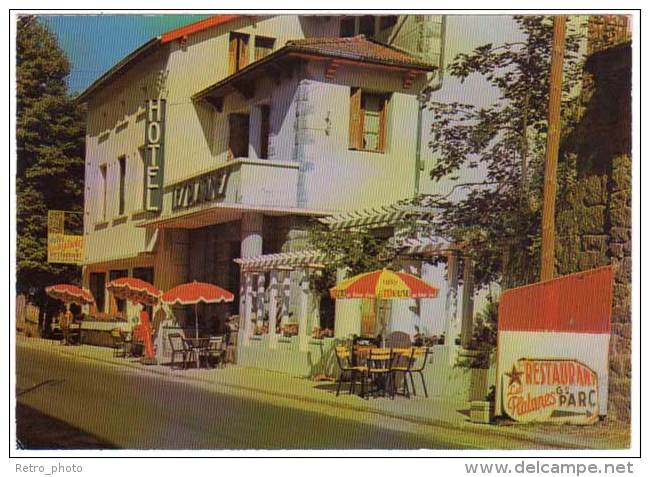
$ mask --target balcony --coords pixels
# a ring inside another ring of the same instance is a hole
[[[295,162],[238,158],[219,165],[211,170],[194,175],[164,186],[163,212],[159,217],[141,222],[139,226],[143,227],[196,228],[240,219],[244,211],[258,211],[270,215],[300,214],[305,215],[325,215],[324,212],[303,210],[297,207],[297,194],[299,171],[299,164]]]

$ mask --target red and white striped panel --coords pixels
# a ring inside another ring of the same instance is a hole
[[[558,278],[544,282],[505,291],[501,297],[499,307],[497,355],[497,389],[496,414],[504,414],[502,397],[505,375],[520,359],[555,360],[560,359],[575,360],[584,364],[594,371],[598,378],[599,409],[601,416],[607,413],[608,363],[612,305],[613,271],[611,265]]]

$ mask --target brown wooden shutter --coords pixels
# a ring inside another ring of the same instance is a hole
[[[229,42],[228,58],[229,62],[229,66],[228,73],[229,75],[234,74],[237,70],[237,54],[238,44],[236,35],[231,34]]]
[[[350,111],[349,134],[349,149],[362,149],[363,125],[363,114],[361,104],[362,91],[361,88],[352,88],[350,98]]]
[[[387,119],[388,97],[387,95],[382,98],[381,109],[379,119],[380,124],[379,127],[378,151],[383,152],[385,151],[386,139],[386,133],[387,129],[386,124]]]
[[[248,65],[248,35],[242,35],[239,39],[239,58],[238,71],[242,69]]]

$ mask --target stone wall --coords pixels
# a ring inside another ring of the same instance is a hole
[[[587,101],[581,121],[563,146],[564,157],[573,159],[563,165],[568,177],[559,189],[556,222],[557,233],[556,256],[557,276],[609,264],[615,266],[615,278],[612,317],[612,335],[610,345],[609,418],[628,422],[630,410],[631,347],[631,292],[632,252],[631,231],[631,149],[630,48],[628,44],[595,53],[588,59],[585,70],[593,78],[592,89],[585,97]]]

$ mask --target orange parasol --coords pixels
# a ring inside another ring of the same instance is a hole
[[[135,303],[153,306],[157,304],[161,295],[163,293],[151,284],[141,279],[130,277],[124,277],[113,280],[106,285],[106,289],[112,293],[117,299],[125,299]]]
[[[48,296],[62,301],[68,305],[71,303],[82,305],[90,304],[94,303],[94,299],[90,291],[71,284],[55,284],[57,285],[48,286],[45,290]]]

